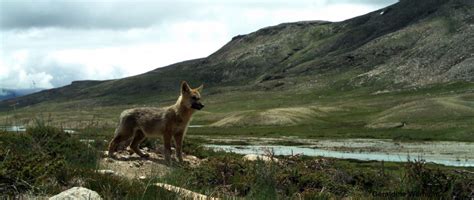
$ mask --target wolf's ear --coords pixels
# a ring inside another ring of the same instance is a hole
[[[194,89],[196,90],[200,93],[201,93],[203,88],[203,84],[201,84],[198,88]]]
[[[191,89],[187,82],[186,81],[182,81],[181,84],[181,92],[182,94],[187,93],[188,93],[192,90]]]

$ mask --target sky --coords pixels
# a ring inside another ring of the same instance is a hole
[[[397,0],[167,0],[59,0],[0,0],[0,88],[18,89],[33,88],[52,88],[67,85],[76,80],[96,80],[113,79],[136,75],[181,61],[208,56],[230,41],[233,36],[250,33],[265,27],[287,22],[311,20],[341,21],[382,8],[397,2]]]

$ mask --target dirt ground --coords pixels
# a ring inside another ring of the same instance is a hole
[[[128,150],[124,150],[116,152],[117,159],[109,158],[104,151],[104,156],[100,159],[99,168],[99,172],[107,174],[112,174],[125,177],[131,179],[144,179],[153,176],[163,176],[170,172],[173,165],[179,164],[173,157],[171,164],[167,164],[165,160],[161,150],[159,149],[156,151],[145,148],[141,150],[151,155],[149,158],[142,158],[135,154],[131,154]],[[196,166],[200,164],[200,160],[196,157],[191,155],[183,155],[183,160],[188,163],[192,166]]]

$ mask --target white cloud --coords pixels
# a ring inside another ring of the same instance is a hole
[[[339,21],[360,15],[395,2],[397,0],[387,0],[381,5],[380,1],[364,0],[353,3],[347,0],[297,1],[209,1],[180,1],[174,2],[162,1],[131,5],[129,1],[112,1],[86,7],[82,4],[51,1],[54,6],[48,6],[48,0],[34,9],[27,3],[18,3],[0,4],[2,23],[0,33],[0,88],[31,88],[35,82],[36,87],[48,88],[63,86],[75,80],[92,79],[114,79],[144,73],[153,69],[182,61],[206,56],[217,50],[236,35],[249,33],[264,27],[286,22],[309,20],[320,20]],[[70,16],[60,20],[56,17]],[[20,15],[24,16],[21,18],[13,18]]]

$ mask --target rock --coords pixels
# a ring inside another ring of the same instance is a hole
[[[145,180],[146,178],[146,176],[139,176],[138,178],[141,180]]]
[[[277,158],[273,158],[273,160],[271,157],[263,155],[248,154],[243,157],[243,160],[248,161],[254,161],[261,160],[265,162],[271,162],[269,161],[278,162],[278,159]]]
[[[97,170],[96,172],[101,174],[114,175],[118,175],[115,171],[111,170]]]
[[[163,183],[156,183],[155,185],[159,187],[175,193],[179,195],[185,199],[204,200],[219,200],[219,198],[216,198],[208,196],[198,193],[192,191],[187,189],[171,185]]]
[[[201,161],[200,159],[195,156],[189,155],[185,155],[183,159],[184,161],[189,163],[192,167],[195,166],[196,166],[200,165]]]
[[[190,160],[200,160],[195,156],[191,155],[187,155],[186,158]]]
[[[365,127],[376,129],[384,129],[397,128],[401,128],[405,126],[406,126],[406,122],[387,122],[383,123],[380,123],[370,124]]]
[[[102,199],[98,193],[89,189],[81,187],[73,187],[58,194],[49,198],[49,200],[100,200]]]
[[[133,165],[138,168],[143,165],[141,164],[143,163],[138,162],[134,162]]]
[[[105,161],[109,163],[113,163],[115,161],[113,159],[109,158],[104,158]]]

